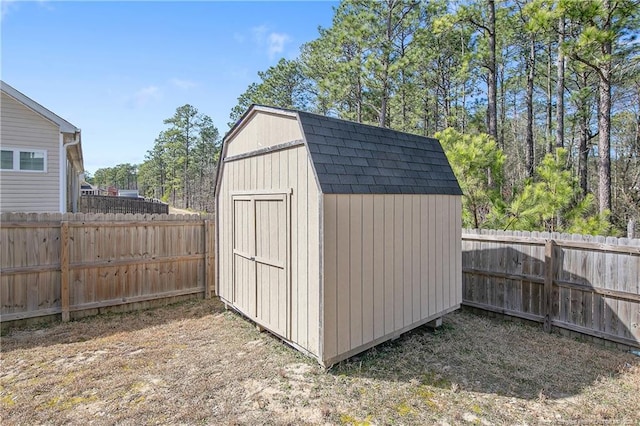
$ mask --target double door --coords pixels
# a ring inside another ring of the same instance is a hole
[[[286,193],[262,193],[260,194],[238,194],[233,196],[233,300],[234,306],[261,325],[282,337],[289,338],[290,298],[289,273],[290,231],[290,195]]]

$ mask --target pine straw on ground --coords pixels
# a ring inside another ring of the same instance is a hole
[[[14,331],[2,338],[0,369],[0,413],[2,424],[335,424],[586,424],[636,424],[640,416],[640,358],[624,352],[545,333],[535,327],[488,318],[461,311],[445,316],[443,328],[434,332],[423,327],[325,371],[314,362],[266,333],[262,333],[237,314],[225,312],[219,301],[195,301],[138,313],[106,315],[44,328]]]

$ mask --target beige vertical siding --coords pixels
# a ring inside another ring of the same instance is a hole
[[[364,228],[366,232],[373,236],[372,252],[373,274],[373,296],[374,304],[373,308],[374,324],[374,339],[378,339],[385,335],[385,285],[384,250],[380,249],[385,246],[384,213],[384,204],[385,196],[381,195],[375,195],[372,197],[365,197],[364,201],[371,199],[373,204],[371,214],[365,206],[365,223],[369,224]]]
[[[46,172],[0,171],[0,212],[59,212],[59,143],[59,130],[57,126],[2,92],[0,108],[0,137],[3,147],[40,149],[47,151],[47,159]]]
[[[265,112],[256,112],[253,116],[248,118],[245,122],[228,141],[227,156],[232,156],[257,150],[263,148],[295,140],[302,140],[302,134],[297,119],[293,116],[287,116],[267,113]]]
[[[219,296],[228,303],[235,304],[233,297],[233,223],[232,194],[240,192],[249,194],[270,191],[283,191],[292,190],[290,197],[290,258],[289,267],[290,285],[288,296],[283,292],[286,288],[274,284],[283,282],[282,276],[275,273],[273,268],[259,266],[256,272],[247,267],[238,272],[244,274],[256,274],[274,291],[258,295],[263,298],[255,302],[245,294],[237,306],[252,319],[257,320],[243,305],[251,304],[266,308],[265,303],[269,300],[271,324],[262,323],[270,329],[317,356],[320,354],[320,255],[319,251],[320,237],[320,222],[319,191],[305,145],[286,149],[224,163],[218,195],[219,257]],[[261,130],[262,140],[269,140],[274,145],[292,140],[292,134],[274,135],[270,130],[278,127],[271,125]],[[282,326],[285,305],[274,306],[273,300],[286,301],[289,296],[291,302],[288,312],[290,334],[286,336]],[[240,151],[232,148],[242,134],[238,134],[228,145],[227,154]],[[282,250],[282,241],[272,236],[278,245],[270,248],[273,252]],[[285,128],[289,122],[289,117],[282,117]],[[260,122],[261,112],[251,122]],[[246,280],[246,275],[238,275],[235,279]],[[269,114],[267,121],[279,119]],[[271,210],[275,217],[283,218]]]
[[[439,195],[341,195],[329,194],[324,196],[324,268],[323,307],[324,346],[322,362],[332,363],[423,323],[459,307],[461,300],[461,248],[460,197]]]

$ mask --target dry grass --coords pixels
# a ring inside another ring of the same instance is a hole
[[[640,418],[640,357],[543,332],[533,327],[458,312],[446,317],[443,328],[435,333],[422,328],[325,371],[314,362],[265,333],[259,333],[249,322],[224,310],[217,301],[195,301],[164,308],[130,314],[108,315],[36,330],[16,331],[2,338],[0,381],[0,412],[2,424],[239,424],[458,424],[560,424],[636,424]]]

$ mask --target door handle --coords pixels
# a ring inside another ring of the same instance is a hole
[[[255,261],[255,257],[253,256],[249,258],[249,260],[254,261]]]

